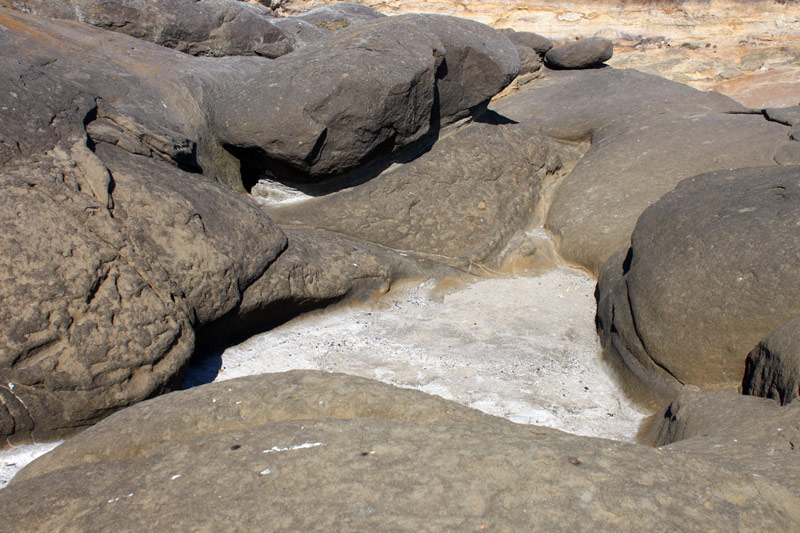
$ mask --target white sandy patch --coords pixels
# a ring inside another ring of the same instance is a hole
[[[318,369],[357,375],[441,396],[482,411],[518,422],[552,427],[572,433],[631,441],[645,413],[632,406],[603,368],[594,325],[594,280],[571,269],[559,269],[534,277],[515,277],[479,280],[447,294],[437,296],[434,281],[423,282],[389,295],[376,303],[341,308],[308,314],[226,350],[222,355],[222,366],[215,382],[250,375],[299,369]],[[195,376],[207,375],[208,368],[195,368]],[[218,357],[209,363],[219,365]],[[192,383],[191,371],[186,382]]]
[[[0,450],[0,489],[4,488],[19,470],[38,457],[58,446],[62,441],[37,444],[29,444],[12,447],[4,450]]]
[[[318,369],[357,375],[434,394],[512,421],[551,427],[572,433],[630,441],[645,414],[630,404],[602,366],[594,326],[594,281],[574,270],[560,269],[534,277],[514,277],[480,280],[448,293],[437,293],[435,281],[424,282],[393,292],[376,303],[338,308],[307,314],[271,331],[253,337],[222,353],[222,367],[215,381],[256,374],[301,369]],[[5,487],[18,470],[61,442],[17,446],[0,452],[0,488]],[[220,360],[212,358],[190,370],[186,383],[201,382]],[[323,443],[304,443],[294,447],[273,449],[266,452],[309,448]]]

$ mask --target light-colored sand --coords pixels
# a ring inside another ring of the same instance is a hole
[[[4,488],[19,470],[38,457],[58,446],[62,441],[47,443],[22,445],[0,451],[0,489]]]
[[[571,269],[557,269],[538,276],[485,279],[461,285],[430,281],[406,284],[375,302],[347,306],[310,313],[225,351],[198,362],[187,374],[186,385],[225,380],[241,376],[298,369],[319,369],[363,376],[441,396],[494,415],[505,417],[515,422],[548,426],[573,433],[630,441],[646,414],[630,404],[603,368],[594,327],[594,280]],[[19,446],[0,452],[0,488],[4,487],[18,470],[59,443]]]
[[[534,277],[513,277],[481,280],[448,292],[437,292],[433,280],[406,286],[375,303],[311,313],[223,352],[221,363],[215,356],[189,374],[187,384],[202,382],[219,369],[215,382],[246,375],[295,369],[318,369],[362,376],[431,393],[516,422],[543,425],[578,434],[631,441],[644,414],[629,403],[602,367],[594,324],[594,280],[569,269],[559,269]]]

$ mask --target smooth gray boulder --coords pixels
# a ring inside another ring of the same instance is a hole
[[[267,207],[267,211],[273,219],[286,226],[321,228],[400,251],[417,254],[437,262],[479,274],[485,266],[497,268],[508,251],[507,246],[514,236],[535,226],[540,194],[544,186],[554,180],[561,165],[556,147],[541,136],[535,128],[518,124],[494,124],[487,122],[473,122],[443,136],[426,153],[405,163],[397,163],[363,183],[340,183],[334,192],[316,191],[315,198]]]
[[[796,318],[783,325],[765,337],[747,356],[744,378],[742,382],[742,393],[776,400],[782,405],[787,405],[800,395],[800,318]]]
[[[548,50],[544,56],[546,65],[551,68],[568,69],[580,69],[596,67],[613,57],[613,43],[607,38],[587,38],[578,41],[554,47]]]
[[[629,374],[637,376],[653,394],[667,400],[685,383],[705,388],[732,388],[742,383],[747,355],[765,336],[800,314],[800,286],[797,266],[800,237],[796,223],[800,214],[800,166],[747,168],[709,173],[689,178],[646,210],[639,219],[626,255],[618,254],[604,267],[598,282],[598,331],[609,356],[623,364]]]
[[[731,522],[744,529],[791,529],[800,519],[800,502],[794,481],[751,474],[765,471],[759,466],[732,470],[716,463],[714,455],[660,450],[638,445],[577,436],[488,416],[435,397],[359,378],[306,370],[226,381],[164,396],[120,412],[30,464],[0,494],[5,519],[25,531],[152,528],[264,529],[307,530],[342,526],[367,531],[428,530],[615,530],[633,524],[644,529],[712,529]],[[714,479],[714,490],[708,490],[708,479]]]
[[[543,76],[529,83],[516,93],[493,103],[492,109],[511,120],[539,125],[545,135],[588,147],[581,161],[555,190],[545,226],[557,239],[559,253],[569,263],[581,267],[596,275],[611,255],[628,244],[637,219],[644,209],[684,179],[701,172],[758,165],[776,165],[775,157],[786,141],[787,127],[764,119],[761,114],[743,114],[745,108],[721,94],[703,92],[654,76],[630,70],[602,69],[579,71],[545,71]]]
[[[255,172],[292,182],[314,182],[361,166],[369,158],[392,152],[415,142],[440,124],[466,116],[510,83],[519,71],[519,59],[515,48],[503,35],[482,24],[456,18],[431,15],[406,15],[386,18],[358,28],[342,30],[323,42],[313,43],[298,51],[270,63],[268,67],[221,86],[214,100],[213,126],[222,143]]]
[[[221,339],[223,346],[258,331],[264,331],[302,313],[347,300],[363,299],[386,293],[397,280],[411,278],[429,278],[458,273],[431,260],[394,251],[324,230],[286,226],[283,229],[288,238],[288,246],[269,268],[265,274],[244,290],[240,304],[231,312],[198,332],[198,347],[219,346]]]
[[[510,28],[503,28],[499,30],[507,36],[512,43],[518,46],[525,46],[535,51],[540,56],[544,56],[553,46],[552,41],[538,34],[531,32],[518,32]]]
[[[167,1],[151,0],[72,0],[68,2],[55,2],[47,0],[0,0],[0,6],[11,8],[41,16],[72,20],[118,32],[197,56],[256,55],[272,58],[278,57],[293,50],[291,42],[283,32],[273,24],[274,15],[271,10],[261,6],[233,0],[171,0]]]

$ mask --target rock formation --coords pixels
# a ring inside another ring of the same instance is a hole
[[[731,454],[724,465],[678,446],[695,443],[688,429],[701,413],[678,411],[685,440],[659,448],[568,435],[555,430],[514,424],[431,396],[349,376],[306,371],[248,377],[175,393],[132,407],[96,425],[30,465],[0,495],[4,516],[25,530],[139,527],[140,521],[182,529],[195,527],[257,529],[263,527],[294,530],[348,527],[367,531],[508,529],[527,530],[558,528],[608,530],[629,527],[706,529],[733,522],[743,528],[791,528],[800,518],[800,500],[793,489],[797,455],[787,445],[798,438],[796,409],[784,414],[778,467],[747,464],[743,445],[741,455]],[[714,442],[730,446],[738,431],[727,432],[724,426],[713,433]]]
[[[343,527],[361,530],[440,529],[713,529],[729,523],[744,529],[792,529],[800,521],[797,345],[800,195],[798,107],[756,109],[652,75],[605,66],[609,41],[598,39],[554,44],[533,33],[494,30],[477,22],[440,15],[383,16],[361,5],[328,6],[297,17],[275,17],[291,2],[267,2],[261,7],[221,0],[202,0],[186,19],[176,15],[187,3],[78,1],[62,4],[0,1],[0,179],[4,185],[0,213],[0,434],[11,442],[56,437],[96,424],[26,468],[0,496],[3,519],[22,530],[176,528],[302,529]],[[485,275],[519,254],[535,254],[544,234],[551,236],[546,261],[567,263],[598,275],[596,324],[608,358],[621,378],[660,408],[646,437],[655,447],[580,437],[491,417],[441,399],[345,375],[299,372],[243,378],[152,398],[173,388],[192,355],[331,303],[387,290],[397,279],[460,272]]]
[[[696,176],[686,180],[647,209],[639,219],[626,255],[619,254],[606,265],[598,283],[598,321],[601,338],[635,375],[647,382],[651,390],[673,395],[683,383],[709,388],[733,387],[742,383],[747,353],[767,335],[800,313],[794,291],[798,275],[798,240],[797,221],[800,214],[800,166],[732,169]]]
[[[468,18],[499,28],[512,28],[520,32],[536,32],[562,44],[578,38],[603,37],[615,41],[615,55],[608,63],[617,68],[632,68],[683,83],[699,89],[723,92],[748,107],[787,106],[799,104],[800,82],[796,74],[796,66],[800,56],[800,33],[797,29],[800,18],[800,4],[794,1],[774,0],[674,0],[614,2],[603,0],[561,2],[544,0],[483,0],[466,2],[454,0],[421,1],[417,0],[361,0],[361,4],[370,6],[388,15],[407,13],[436,13]],[[278,13],[298,14],[312,8],[330,4],[332,0],[286,0],[276,7]]]
[[[333,256],[309,251],[331,245],[310,234],[299,234],[294,246],[257,205],[216,182],[242,191],[242,169],[255,164],[252,159],[238,159],[247,149],[233,143],[243,138],[266,157],[288,159],[296,174],[308,170],[303,160],[290,157],[301,143],[320,144],[312,162],[328,171],[355,166],[378,145],[411,143],[447,118],[464,116],[504,87],[516,73],[518,61],[514,47],[505,37],[468,20],[455,35],[459,22],[433,17],[407,17],[376,22],[366,33],[355,27],[340,45],[351,52],[339,55],[354,75],[362,84],[367,74],[386,84],[369,86],[377,94],[362,97],[378,104],[363,115],[374,126],[353,130],[346,127],[355,101],[330,98],[333,93],[347,94],[348,77],[332,79],[313,105],[318,121],[308,123],[310,137],[297,127],[290,142],[259,129],[263,143],[246,132],[281,115],[265,98],[302,97],[295,89],[251,94],[246,91],[247,76],[269,75],[287,85],[296,71],[323,60],[333,67],[327,46],[310,45],[285,57],[289,63],[244,57],[216,60],[191,56],[124,35],[70,22],[50,20],[3,9],[0,13],[4,50],[1,171],[6,188],[3,242],[2,399],[0,432],[18,438],[53,436],[93,422],[116,409],[171,388],[195,347],[196,331],[231,316],[259,314],[261,328],[313,306],[332,302],[365,286],[384,289],[400,271],[417,272],[403,255],[365,251],[358,268],[325,273],[337,263]],[[380,54],[372,44],[412,30],[420,40]],[[494,65],[496,74],[471,88],[465,85],[475,69],[489,69]],[[302,259],[276,261],[285,250],[306,249]],[[384,77],[394,66],[391,55],[409,67]],[[260,120],[251,121],[259,106],[265,111]],[[97,48],[84,50],[84,42],[98,42]],[[419,106],[412,114],[406,104],[410,101]],[[337,252],[342,260],[350,251]]]

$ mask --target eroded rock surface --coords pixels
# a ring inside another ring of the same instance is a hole
[[[692,385],[683,388],[675,400],[657,415],[655,423],[655,445],[668,452],[687,452],[693,455],[709,458],[722,467],[741,472],[750,472],[753,477],[763,477],[777,481],[787,487],[797,487],[798,463],[800,456],[800,403],[783,407],[769,400],[725,392],[701,391]]]
[[[0,434],[16,439],[52,437],[92,423],[113,411],[169,389],[196,348],[198,332],[204,331],[201,344],[284,320],[303,310],[374,290],[383,290],[398,277],[436,270],[436,266],[329,235],[295,232],[293,244],[254,201],[229,190],[242,188],[239,163],[219,142],[209,120],[224,87],[238,84],[267,63],[257,58],[200,59],[149,42],[73,22],[39,18],[0,8],[0,39],[4,45],[0,132],[0,176],[8,191],[3,212],[3,288]],[[445,88],[459,81],[483,60],[454,45],[448,58],[452,69],[437,80],[453,114],[492,95]],[[421,21],[409,16],[404,23],[445,26],[446,20]],[[235,329],[220,327],[231,317],[243,318]],[[396,51],[397,57],[411,58],[410,51]],[[431,85],[423,90],[432,93],[436,88],[431,70]],[[386,125],[395,118],[391,112],[380,124]],[[496,33],[514,54],[512,44]]]
[[[0,5],[36,15],[77,21],[108,30],[119,32],[193,55],[212,56],[239,55],[258,55],[273,59],[293,50],[292,41],[275,25],[273,12],[265,7],[232,0],[116,0],[112,2],[99,0],[72,0],[68,2],[53,2],[46,0],[1,0]]]
[[[744,114],[741,106],[720,94],[704,93],[664,79],[630,70],[601,69],[584,71],[548,71],[546,77],[526,85],[518,92],[494,103],[492,108],[512,121],[540,124],[544,135],[572,142],[591,140],[591,146],[576,167],[557,189],[548,212],[545,226],[558,239],[560,255],[568,262],[579,266],[596,275],[605,261],[618,250],[627,245],[639,215],[652,203],[683,179],[704,171],[760,165],[777,164],[774,158],[781,146],[789,144],[787,126],[765,120],[761,114]]]
[[[350,30],[343,30],[323,42],[312,44],[234,82],[222,85],[214,105],[214,127],[224,145],[258,172],[291,182],[314,182],[359,167],[370,157],[393,152],[418,140],[441,123],[465,117],[509,84],[519,71],[519,57],[513,45],[500,33],[475,22],[428,15],[392,17]]]
[[[553,181],[560,164],[557,150],[531,126],[474,122],[441,137],[428,152],[409,162],[391,167],[365,183],[307,200],[268,207],[269,215],[283,224],[322,228],[395,249],[417,253],[424,257],[467,270],[480,270],[478,265],[487,264],[496,267],[503,257],[505,249],[514,235],[533,227],[542,188]]]
[[[613,529],[632,523],[648,528],[694,526],[707,529],[733,521],[745,528],[790,528],[799,518],[800,501],[792,489],[768,477],[718,466],[711,458],[597,439],[576,437],[553,430],[515,424],[464,408],[434,397],[344,375],[297,371],[289,373],[239,379],[168,395],[116,414],[28,466],[0,495],[6,518],[25,529],[132,527],[145,515],[149,523],[189,529],[200,522],[209,527],[259,528],[265,524],[292,529],[331,527],[346,523],[357,529],[381,531],[424,528],[449,529],[525,529],[580,528]],[[707,479],[714,478],[714,491],[707,490]]]

